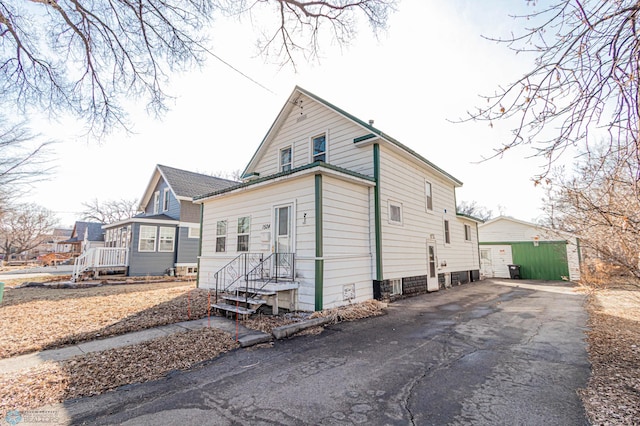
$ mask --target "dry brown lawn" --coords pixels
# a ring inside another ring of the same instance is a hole
[[[0,340],[0,358],[73,344],[151,327],[205,317],[208,313],[209,292],[195,288],[193,283],[176,282],[172,283],[128,284],[72,289],[60,288],[34,288],[8,289],[0,309],[0,326],[3,330]],[[0,374],[0,418],[4,418],[7,411],[32,409],[73,398],[100,394],[123,385],[159,379],[171,371],[190,369],[223,353],[238,347],[232,336],[211,327],[199,330],[187,331],[134,345],[78,356],[62,362],[46,362],[36,367],[11,373]],[[329,315],[335,322],[382,314],[384,305],[376,302],[367,303],[329,310],[315,315]],[[289,314],[277,317],[259,315],[245,322],[245,326],[269,333],[275,327],[302,320],[306,315]],[[306,329],[302,334],[319,333],[323,328]]]
[[[587,387],[579,392],[589,418],[594,425],[640,425],[640,288],[622,279],[618,278],[596,288],[591,288],[587,309],[589,313],[588,350],[592,371]]]
[[[21,354],[64,346],[152,327],[205,317],[207,313],[208,291],[195,288],[195,284],[186,282],[108,285],[97,287],[71,289],[34,287],[5,289],[3,302],[0,306],[0,358],[5,358]]]

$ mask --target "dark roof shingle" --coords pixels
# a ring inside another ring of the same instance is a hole
[[[177,197],[184,197],[191,198],[208,193],[214,192],[220,190],[239,184],[239,182],[174,168],[162,165],[157,165],[168,184],[172,189]]]

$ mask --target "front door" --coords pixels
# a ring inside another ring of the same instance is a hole
[[[279,277],[286,277],[291,275],[291,270],[293,262],[292,255],[294,250],[293,245],[293,207],[291,203],[287,205],[279,206],[275,207],[274,222],[274,253],[276,253],[275,263],[273,261],[274,274]]]
[[[437,291],[439,287],[438,285],[437,270],[437,264],[436,249],[435,244],[431,243],[427,243],[427,260],[428,264],[427,287],[427,291]]]

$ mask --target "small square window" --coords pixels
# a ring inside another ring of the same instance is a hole
[[[313,153],[312,158],[312,162],[317,162],[319,161],[326,162],[326,135],[322,133],[322,135],[314,137],[312,140],[312,151]]]
[[[399,203],[391,201],[388,202],[389,210],[389,222],[392,223],[398,224],[402,224],[402,205]]]
[[[391,294],[394,295],[401,295],[402,293],[402,280],[400,279],[392,279],[391,281],[390,279],[391,289]]]

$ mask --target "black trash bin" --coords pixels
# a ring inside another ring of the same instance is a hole
[[[508,265],[510,276],[511,279],[520,279],[520,265]]]

